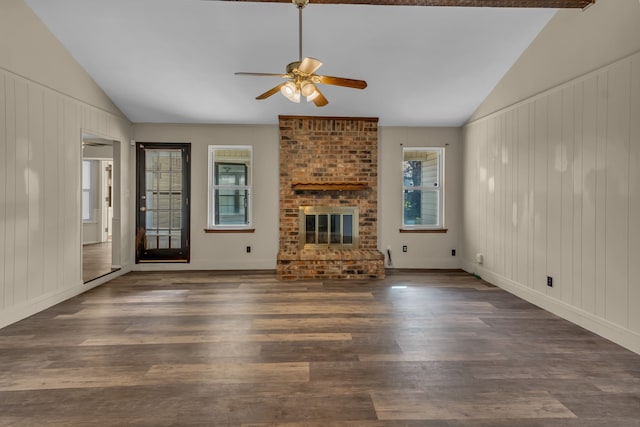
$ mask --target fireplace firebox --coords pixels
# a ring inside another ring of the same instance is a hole
[[[359,219],[357,207],[335,207],[313,206],[299,207],[300,212],[299,245],[301,249],[321,248],[348,249],[357,249],[359,246]]]

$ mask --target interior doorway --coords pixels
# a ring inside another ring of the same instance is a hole
[[[115,156],[115,149],[119,146],[118,142],[90,134],[83,134],[82,143],[82,259],[82,278],[85,283],[110,273],[119,269],[118,246],[114,224],[114,207],[116,203],[116,176],[115,171],[120,169],[118,163],[119,156]]]

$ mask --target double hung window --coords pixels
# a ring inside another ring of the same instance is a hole
[[[222,229],[229,228],[251,228],[252,186],[252,146],[209,146],[209,213],[208,228],[218,228]]]
[[[442,176],[444,149],[440,147],[436,148],[408,147],[403,149],[403,228],[412,229],[434,229],[443,228],[443,194],[444,190]]]

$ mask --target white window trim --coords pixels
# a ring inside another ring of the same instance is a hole
[[[238,230],[253,229],[253,224],[252,216],[253,200],[253,146],[247,145],[208,145],[208,180],[207,229],[212,230]],[[214,224],[215,219],[214,174],[214,150],[230,149],[237,150],[244,149],[249,150],[250,155],[249,159],[250,163],[248,174],[248,185],[238,187],[247,189],[247,224],[229,224],[218,225]]]
[[[444,178],[445,174],[444,170],[445,160],[444,162],[445,152],[444,147],[426,147],[415,146],[411,147],[403,147],[402,151],[401,166],[401,230],[445,230],[445,211],[444,207],[445,195],[445,183]],[[423,224],[404,224],[404,192],[407,187],[404,184],[404,169],[403,165],[406,151],[438,151],[438,190],[433,190],[433,188],[428,188],[420,186],[409,188],[420,190],[434,191],[438,193],[438,219],[437,224],[433,225]]]

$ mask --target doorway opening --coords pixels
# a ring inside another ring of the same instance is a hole
[[[119,254],[120,231],[117,210],[119,206],[119,173],[119,143],[93,134],[83,133],[82,141],[82,278],[84,283],[88,282],[120,269]]]

